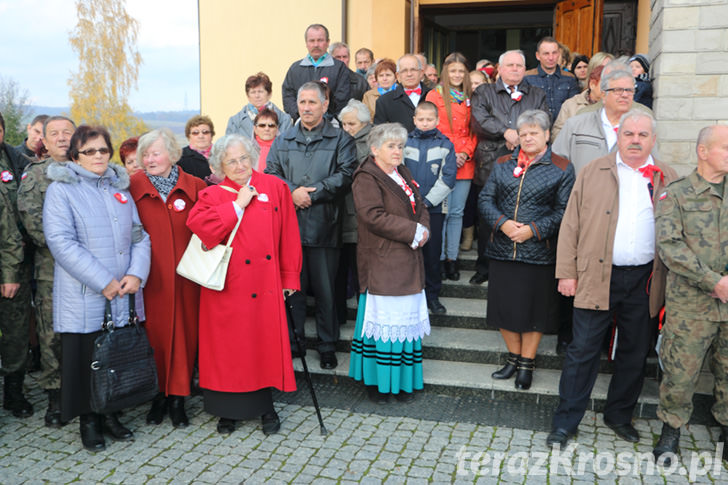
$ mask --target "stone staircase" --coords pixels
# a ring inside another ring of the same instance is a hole
[[[486,324],[486,303],[488,283],[479,286],[469,284],[470,277],[474,274],[476,254],[473,250],[460,253],[460,269],[461,277],[459,281],[443,281],[441,301],[447,309],[447,315],[431,315],[431,334],[423,339],[423,360],[425,388],[428,392],[454,396],[475,395],[493,400],[526,403],[541,407],[549,416],[558,403],[558,390],[563,358],[556,354],[556,335],[544,335],[537,355],[532,388],[527,391],[516,390],[513,379],[503,381],[492,379],[490,374],[502,366],[507,350],[498,330]],[[318,352],[308,351],[306,356],[309,371],[320,379],[324,376],[335,383],[340,379],[348,379],[349,356],[356,314],[356,301],[354,297],[349,302],[349,320],[341,329],[341,337],[337,348],[338,368],[331,370],[320,369]],[[635,416],[654,419],[658,402],[658,363],[654,352],[647,361],[647,375]],[[701,376],[695,399],[695,411],[691,423],[711,424],[710,406],[712,402],[713,376],[706,370]],[[612,365],[604,353],[601,358],[600,371],[592,395],[588,409],[598,411],[603,408],[612,371]],[[315,323],[310,311],[306,324],[306,339],[309,350],[315,348]],[[303,372],[299,358],[293,360],[296,372]],[[314,303],[311,299],[309,311]]]

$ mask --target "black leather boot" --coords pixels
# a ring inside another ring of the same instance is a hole
[[[172,423],[175,428],[183,428],[189,425],[189,421],[184,408],[184,396],[174,396],[170,395],[168,399],[168,410]]]
[[[134,436],[131,430],[122,425],[118,419],[119,413],[111,413],[103,416],[103,424],[104,430],[110,434],[116,441],[127,441],[132,440]]]
[[[147,424],[159,425],[162,422],[167,410],[167,397],[162,393],[160,393],[153,399],[151,408],[149,412],[146,417]]]
[[[517,369],[517,361],[520,356],[509,352],[508,356],[506,358],[506,363],[504,367],[499,370],[494,372],[491,374],[492,378],[497,379],[508,379],[513,376]]]
[[[23,382],[25,374],[24,368],[4,377],[4,398],[3,405],[4,409],[12,411],[13,415],[18,418],[26,418],[32,416],[33,412],[32,406],[25,397],[23,391]]]
[[[653,454],[655,458],[655,462],[659,461],[661,456],[667,453],[671,453],[675,455],[679,454],[679,447],[680,429],[671,427],[668,423],[663,423],[661,435],[657,444],[653,450]],[[671,457],[663,457],[663,467],[670,467],[672,462]]]
[[[60,389],[47,389],[48,403],[48,407],[44,419],[46,427],[59,428],[65,424],[61,421],[60,402]]]
[[[722,458],[724,461],[728,461],[728,426],[720,425],[721,431],[719,441],[724,444]]]
[[[458,264],[456,260],[445,260],[444,262],[445,272],[447,279],[454,281],[458,281],[460,278],[460,272],[459,274]]]
[[[517,364],[517,373],[515,381],[515,385],[516,389],[527,390],[531,387],[532,381],[533,371],[535,367],[535,360],[519,356]]]
[[[93,414],[85,414],[80,416],[80,432],[83,445],[85,449],[94,452],[103,451],[105,448],[105,442],[102,429],[102,415],[91,413]]]

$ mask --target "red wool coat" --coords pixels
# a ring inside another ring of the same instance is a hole
[[[147,333],[154,353],[158,371],[160,390],[168,395],[186,396],[190,394],[190,382],[194,367],[198,338],[199,286],[176,274],[176,267],[184,252],[192,233],[186,226],[187,217],[197,199],[198,192],[207,187],[203,181],[180,170],[178,182],[164,202],[144,172],[140,172],[131,177],[129,190],[137,206],[141,221],[151,240],[151,267],[147,283],[143,290],[145,305]]]
[[[260,195],[252,200],[245,209],[241,223],[232,244],[233,249],[224,288],[221,292],[202,288],[200,299],[200,337],[199,356],[200,386],[206,389],[223,392],[248,392],[270,387],[285,391],[292,391],[296,389],[290,350],[289,335],[282,290],[286,288],[299,290],[302,255],[298,224],[289,188],[284,182],[276,177],[254,171],[250,181]],[[237,221],[237,217],[233,204],[237,195],[218,186],[211,186],[200,193],[199,200],[190,213],[187,224],[207,248],[225,244]],[[220,184],[240,190],[240,186],[227,178]]]
[[[454,144],[456,153],[464,153],[469,157],[465,164],[457,169],[456,180],[470,180],[474,177],[475,164],[473,156],[477,143],[477,137],[472,132],[470,128],[471,110],[470,99],[466,99],[463,103],[451,103],[452,129],[450,125],[445,107],[443,96],[439,93],[437,89],[432,89],[427,93],[426,100],[435,104],[438,109],[439,122],[437,128]]]

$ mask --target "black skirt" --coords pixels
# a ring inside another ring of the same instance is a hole
[[[99,331],[87,334],[75,333],[60,333],[61,341],[61,382],[60,397],[61,417],[62,421],[69,421],[77,416],[92,413],[90,402],[90,387],[91,371],[90,367],[95,340],[104,332]]]
[[[558,329],[558,312],[557,281],[555,277],[555,265],[540,265],[490,259],[487,307],[487,321],[488,325],[513,332],[522,333],[530,332],[555,333]]]
[[[236,420],[246,420],[260,417],[264,414],[274,412],[272,393],[270,388],[266,388],[255,391],[235,393],[236,392],[223,392],[203,389],[204,405],[204,410],[212,415],[224,418]]]

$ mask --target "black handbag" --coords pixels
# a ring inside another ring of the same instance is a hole
[[[129,325],[115,329],[112,316],[110,301],[106,300],[104,319],[102,326],[103,333],[96,338],[91,361],[91,408],[95,413],[106,414],[147,402],[156,396],[159,391],[157,371],[153,353],[145,329],[139,324],[135,309],[135,295],[129,295]]]

